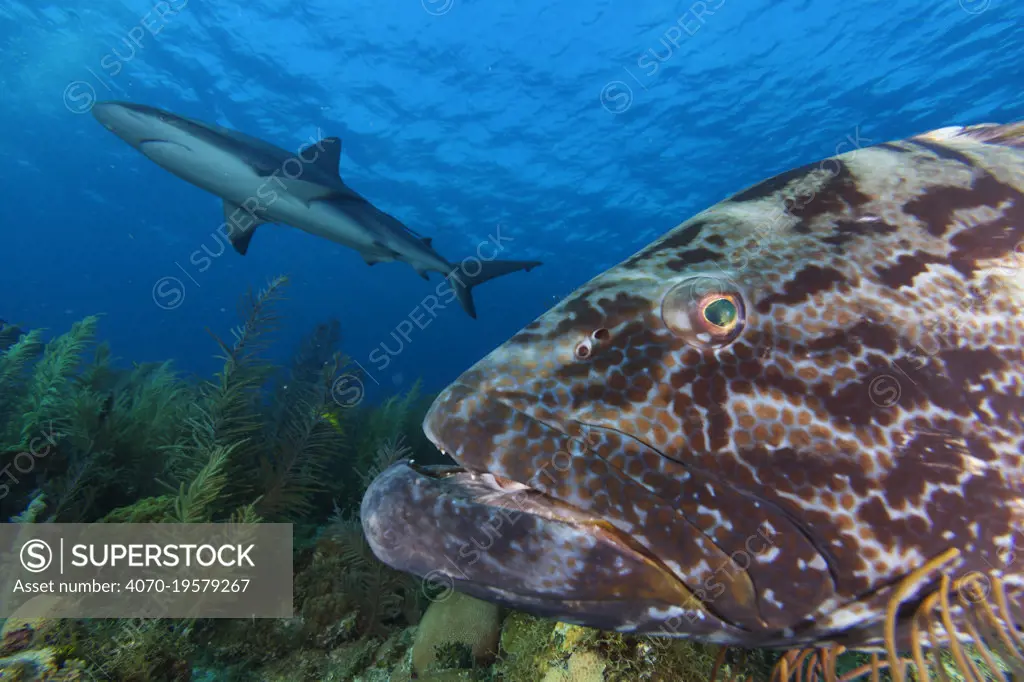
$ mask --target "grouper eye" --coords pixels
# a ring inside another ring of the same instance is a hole
[[[729,283],[717,278],[699,276],[682,281],[668,292],[662,302],[662,319],[671,331],[691,345],[702,348],[722,347],[736,339],[742,331],[745,323],[745,315],[742,295]]]
[[[737,306],[729,297],[721,296],[708,301],[703,307],[702,314],[704,320],[710,327],[720,330],[724,333],[728,333],[738,322],[738,310]]]

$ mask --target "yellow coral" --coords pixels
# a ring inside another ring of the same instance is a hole
[[[46,635],[54,631],[59,624],[59,620],[45,616],[55,611],[62,599],[53,595],[41,595],[32,598],[24,603],[5,621],[0,629],[0,654],[5,653],[5,644],[20,635],[26,639],[18,649],[25,649],[37,647],[42,642]],[[28,612],[34,615],[27,618]]]
[[[5,675],[9,673],[21,676],[12,678],[27,682],[46,679],[58,669],[55,650],[47,647],[46,649],[22,651],[0,659],[0,679],[4,679]]]
[[[604,682],[607,664],[606,660],[594,651],[581,650],[574,653],[570,656],[565,669],[560,667],[549,669],[542,682]]]
[[[567,652],[575,651],[580,645],[596,636],[600,632],[594,629],[560,622],[556,624],[554,632],[563,638],[560,647],[561,650]]]

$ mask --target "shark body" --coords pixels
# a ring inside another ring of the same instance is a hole
[[[105,127],[162,168],[223,200],[227,236],[238,253],[245,256],[255,230],[263,223],[286,224],[358,251],[368,265],[399,260],[408,264],[425,280],[431,270],[445,275],[466,313],[476,318],[471,288],[498,276],[539,266],[541,262],[472,258],[464,267],[451,263],[433,248],[430,238],[420,236],[346,185],[338,173],[342,141],[336,137],[327,137],[293,153],[245,133],[181,116],[147,105],[124,102],[98,102],[91,112]],[[500,250],[500,236],[494,241]]]

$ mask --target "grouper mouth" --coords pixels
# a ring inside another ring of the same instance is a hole
[[[403,459],[382,472],[371,484],[362,500],[361,515],[365,535],[375,555],[388,566],[417,576],[437,585],[540,616],[625,632],[657,626],[668,632],[742,632],[715,616],[657,556],[613,524],[569,502],[540,490],[525,476],[509,478],[500,463],[518,455],[500,445],[501,438],[472,432],[493,427],[496,420],[505,419],[503,432],[516,428],[560,442],[566,437],[559,425],[532,419],[496,396],[486,397],[486,410],[474,409],[474,420],[449,419],[470,390],[455,384],[439,397],[424,420],[424,431],[437,447],[455,459],[457,466],[425,466]]]
[[[592,623],[606,611],[609,630],[623,626],[623,608],[637,613],[627,621],[640,625],[651,609],[667,616],[669,610],[696,620],[708,617],[703,607],[661,561],[609,523],[525,485],[488,472],[474,472],[458,466],[421,466],[404,459],[385,470],[371,485],[363,498],[361,512],[365,534],[376,556],[392,568],[411,573],[437,585],[542,616],[564,617],[566,613],[587,614],[586,623]]]

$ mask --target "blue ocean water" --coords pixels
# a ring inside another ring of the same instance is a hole
[[[882,0],[853,3],[785,0],[713,0],[553,3],[537,0],[497,3],[480,0],[311,0],[279,2],[220,0],[73,0],[59,3],[7,0],[0,8],[0,179],[4,208],[0,228],[0,318],[59,333],[85,315],[104,312],[101,333],[125,361],[172,360],[184,371],[209,375],[219,366],[206,328],[228,337],[240,295],[282,273],[290,276],[281,353],[319,321],[340,319],[346,350],[388,394],[422,377],[429,391],[439,388],[565,295],[691,215],[766,176],[852,148],[949,125],[1024,119],[1024,3],[1008,0]],[[289,227],[262,226],[244,258],[216,241],[222,216],[220,200],[165,172],[102,128],[88,112],[95,99],[130,100],[234,128],[290,149],[331,134],[343,138],[342,176],[349,185],[423,235],[451,260],[471,254],[500,229],[507,258],[544,260],[543,267],[486,283],[475,292],[479,318],[471,321],[454,303],[401,336],[416,308],[441,280],[423,281],[404,263],[367,267],[356,253]]]

